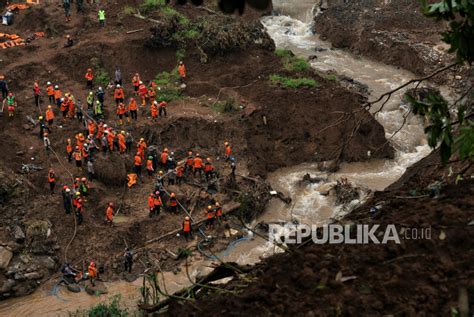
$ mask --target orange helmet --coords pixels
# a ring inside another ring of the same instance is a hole
[[[82,182],[85,182],[86,180],[85,176],[84,178],[83,176],[81,179]]]
[[[175,197],[175,193],[173,191],[170,195],[171,197]]]

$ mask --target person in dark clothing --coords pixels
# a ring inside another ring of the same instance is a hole
[[[44,132],[52,133],[51,132],[49,128],[46,124],[43,117],[41,115],[39,118],[39,126],[40,130],[39,131],[39,135],[40,139],[43,139],[44,135]]]
[[[130,273],[132,272],[133,260],[133,255],[132,251],[128,248],[125,249],[124,258],[124,270]]]
[[[66,213],[69,214],[72,212],[72,196],[71,191],[66,185],[62,192],[63,198],[63,205]]]
[[[76,5],[77,13],[84,13],[84,11],[83,0],[76,0]]]
[[[115,75],[115,85],[119,85],[122,86],[122,74],[120,69],[119,66],[116,66]]]
[[[70,0],[63,0],[63,6],[65,13],[65,18],[66,22],[72,21],[71,20],[70,10],[71,8],[71,4]]]
[[[102,108],[102,112],[104,107],[105,93],[102,87],[99,87],[96,93],[97,99],[100,103]]]
[[[0,75],[0,90],[1,92],[2,100],[6,98],[8,95],[8,85],[6,81],[4,76],[2,75]]]
[[[65,48],[70,47],[72,47],[74,44],[74,42],[70,36],[71,35],[66,35],[66,41],[64,45]]]

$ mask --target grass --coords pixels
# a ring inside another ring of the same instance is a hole
[[[96,68],[94,76],[94,82],[100,86],[106,86],[111,82],[110,77],[107,71],[103,68],[99,67],[100,68]]]
[[[281,58],[282,60],[283,65],[286,70],[293,72],[301,72],[310,69],[310,65],[309,64],[305,59],[298,57],[294,56],[294,55],[290,50],[282,49],[276,49],[275,51],[275,55]]]
[[[302,87],[312,88],[317,86],[317,82],[313,79],[304,77],[295,78],[282,76],[278,75],[271,75],[270,78],[270,82],[275,85],[280,85],[286,88],[295,89],[304,88]]]
[[[166,0],[144,0],[142,4],[140,6],[141,11],[146,14],[158,9],[158,8],[162,7],[166,5]]]
[[[157,101],[159,102],[164,101],[169,102],[175,100],[182,99],[182,92],[178,85],[179,85],[179,75],[176,67],[173,71],[169,72],[163,72],[156,75],[154,81],[158,86],[161,89],[157,91]]]
[[[181,15],[175,9],[169,6],[163,6],[161,9],[161,11],[164,15],[169,16]]]
[[[122,307],[120,303],[120,294],[111,298],[106,302],[100,303],[92,307],[87,310],[77,310],[76,312],[70,313],[70,316],[77,317],[120,317],[126,317],[130,315],[127,309]]]
[[[234,112],[240,109],[239,105],[237,105],[237,104],[233,98],[231,98],[224,101],[220,101],[213,104],[211,108],[215,111],[221,113],[227,113]]]
[[[186,54],[186,51],[183,49],[178,49],[175,54],[177,60],[179,61],[183,60]]]

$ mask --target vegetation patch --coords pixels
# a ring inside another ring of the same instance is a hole
[[[295,78],[277,75],[271,75],[270,78],[270,82],[275,85],[279,85],[283,87],[293,89],[297,89],[305,87],[308,88],[312,88],[317,86],[317,82],[314,79],[305,77],[301,77]]]
[[[120,303],[120,299],[122,298],[118,295],[111,298],[106,302],[97,304],[98,305],[93,306],[87,310],[77,310],[76,312],[70,313],[70,316],[75,317],[118,317],[126,317],[131,315],[127,309],[123,307]]]
[[[179,87],[179,78],[180,78],[176,67],[173,71],[169,72],[164,72],[157,74],[154,80],[155,84],[157,84],[158,88],[157,95],[157,101],[159,102],[164,101],[169,102],[175,100],[182,99],[182,91]]]
[[[214,111],[221,113],[229,113],[234,112],[240,110],[240,104],[239,106],[235,100],[236,99],[230,98],[228,99],[223,101],[219,101],[213,104],[211,107]]]
[[[296,57],[290,50],[282,49],[276,49],[275,51],[275,55],[279,56],[282,60],[283,65],[286,70],[292,72],[301,72],[310,69],[310,65],[304,58]]]

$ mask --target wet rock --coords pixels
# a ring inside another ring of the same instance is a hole
[[[330,183],[325,183],[320,185],[316,190],[322,195],[329,195],[331,190],[333,190],[337,183],[335,182],[328,182]]]
[[[33,280],[40,279],[44,276],[41,273],[37,272],[30,272],[32,273],[28,273],[24,274],[24,277],[29,280]]]
[[[25,275],[23,273],[19,272],[14,274],[14,279],[18,281],[21,281],[26,279]]]
[[[74,284],[70,284],[65,287],[71,292],[75,293],[79,293],[81,290],[79,286],[80,285]]]
[[[303,176],[302,182],[307,183],[317,183],[322,182],[327,180],[327,178],[325,177],[313,177],[308,173]]]
[[[98,296],[103,294],[107,294],[108,292],[108,291],[104,284],[98,283],[94,286],[87,286],[85,289],[88,294],[92,296]]]
[[[11,279],[6,279],[3,283],[0,289],[0,294],[6,293],[10,291],[15,284],[16,283],[15,280]]]
[[[322,171],[326,171],[331,173],[336,172],[339,168],[338,164],[336,160],[332,160],[328,161],[321,162],[318,164],[318,168]]]
[[[12,229],[12,234],[17,243],[23,243],[26,237],[25,233],[19,225],[15,225]]]
[[[6,269],[8,266],[13,256],[13,252],[4,247],[0,247],[0,269]]]

